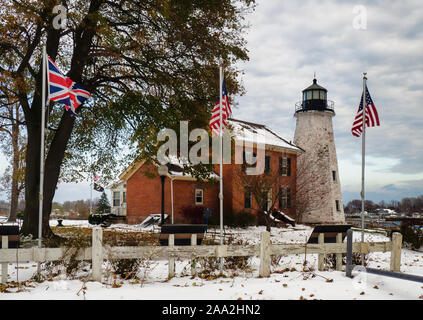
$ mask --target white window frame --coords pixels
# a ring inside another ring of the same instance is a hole
[[[119,191],[113,191],[113,197],[112,201],[113,203],[113,207],[121,207],[121,202],[122,204],[121,197],[121,192]],[[118,200],[119,201],[119,205],[116,206],[115,204],[115,200]],[[115,198],[115,194],[119,194],[119,198]]]
[[[204,201],[204,190],[202,189],[195,189],[195,205],[203,205]],[[197,199],[197,193],[198,191],[201,192],[201,202],[198,202]]]

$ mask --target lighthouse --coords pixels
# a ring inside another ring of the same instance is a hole
[[[297,172],[297,183],[296,202],[298,219],[301,223],[314,224],[344,224],[345,221],[342,198],[332,120],[335,115],[334,102],[327,99],[328,90],[319,85],[314,77],[312,84],[302,91],[302,101],[296,103],[295,110],[296,125],[294,139],[295,144],[306,151],[298,157]]]

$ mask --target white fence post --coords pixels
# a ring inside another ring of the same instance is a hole
[[[318,271],[323,271],[324,267],[324,260],[325,254],[321,253],[319,253],[318,256]],[[324,233],[319,233],[318,238],[318,243],[323,250],[324,248]]]
[[[398,272],[400,271],[401,259],[402,237],[403,238],[401,233],[395,232],[394,232],[392,236],[392,248],[390,262],[390,271],[394,271]]]
[[[337,271],[341,271],[342,269],[342,253],[337,253],[336,256],[336,269]],[[342,233],[338,233],[336,237],[336,243],[341,244],[343,242],[342,239]]]
[[[196,274],[196,258],[194,258],[191,263],[191,275],[194,277]],[[197,234],[191,234],[191,246],[196,246],[197,244]]]
[[[262,277],[268,277],[270,276],[271,256],[270,237],[270,233],[268,232],[262,232],[260,236],[260,259],[259,276]]]
[[[101,282],[102,278],[102,269],[103,257],[102,234],[102,228],[100,227],[94,227],[92,231],[92,276],[94,281],[96,281]]]
[[[8,263],[6,262],[7,263],[2,263],[2,272],[1,283],[5,284],[7,282],[8,272]],[[7,249],[8,247],[8,236],[2,236],[2,249]]]
[[[169,257],[168,262],[168,279],[170,279],[174,277],[175,275],[175,259],[173,256],[173,254],[172,253]],[[175,246],[174,245],[174,234],[169,234],[168,242],[168,246],[171,247]]]

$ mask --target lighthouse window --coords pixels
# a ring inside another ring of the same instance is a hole
[[[326,98],[325,93],[322,89],[322,91],[320,91],[320,98],[321,100],[325,100]]]
[[[332,171],[333,182],[334,181],[336,181],[336,171]]]
[[[314,90],[313,93],[313,99],[319,99],[319,91],[318,90]]]
[[[312,91],[308,91],[306,92],[307,96],[307,100],[311,100],[312,98]]]
[[[337,211],[340,211],[339,200],[335,200],[336,208]]]

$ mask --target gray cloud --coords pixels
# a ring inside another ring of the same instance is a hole
[[[257,11],[250,16],[251,28],[247,37],[250,53],[250,61],[242,66],[245,70],[244,82],[247,90],[246,95],[238,99],[240,105],[233,115],[242,119],[264,123],[277,131],[287,139],[292,139],[295,127],[294,110],[295,102],[301,100],[301,91],[310,84],[315,70],[319,83],[328,89],[329,99],[335,101],[336,116],[333,120],[339,163],[361,155],[361,140],[352,136],[350,132],[351,125],[357,111],[362,90],[362,72],[368,72],[368,87],[381,118],[381,127],[367,129],[366,153],[374,157],[396,159],[397,164],[387,167],[373,165],[371,170],[383,171],[388,175],[392,173],[423,174],[423,123],[422,119],[423,83],[423,8],[420,0],[411,0],[391,2],[387,6],[386,1],[367,1],[363,3],[367,9],[368,21],[367,30],[355,30],[351,24],[355,16],[351,10],[360,3],[353,1],[263,1],[258,1]],[[418,192],[423,193],[423,185],[415,185]],[[346,184],[354,184],[350,181],[343,181],[341,172],[341,181]],[[391,185],[398,186],[396,179]]]

